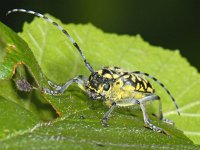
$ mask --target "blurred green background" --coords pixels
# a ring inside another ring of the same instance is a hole
[[[33,16],[25,14],[13,14],[8,17],[5,17],[5,13],[10,9],[17,8],[22,8],[36,11],[42,13],[48,13],[58,18],[65,23],[87,23],[89,22],[102,29],[106,32],[134,35],[139,34],[147,41],[152,44],[172,49],[179,49],[182,55],[188,59],[190,63],[200,70],[200,20],[200,0],[166,0],[168,1],[154,0],[150,1],[146,0],[81,0],[11,0],[3,0],[0,5],[0,21],[6,24],[16,31],[21,31],[23,22],[32,20]]]

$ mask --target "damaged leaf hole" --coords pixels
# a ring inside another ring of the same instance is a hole
[[[37,89],[38,87],[34,79],[26,66],[22,64],[18,65],[15,69],[16,69],[15,71],[15,75],[14,73],[13,79],[15,83],[18,90],[20,91],[29,92],[33,90],[33,89]]]

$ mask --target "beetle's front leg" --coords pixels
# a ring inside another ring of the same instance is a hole
[[[85,84],[87,80],[87,78],[81,75],[77,76],[68,81],[62,86],[57,85],[53,83],[50,81],[48,81],[48,84],[55,90],[52,90],[48,88],[43,88],[43,92],[50,95],[57,95],[63,93],[69,86],[70,85],[73,83],[77,83],[79,87],[83,90],[85,90]]]

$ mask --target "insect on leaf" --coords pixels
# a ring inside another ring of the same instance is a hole
[[[152,122],[168,131],[169,135],[156,133],[144,127],[142,112],[137,108],[118,108],[112,114],[109,121],[110,126],[106,128],[101,125],[100,120],[108,108],[103,105],[101,101],[92,101],[75,85],[70,86],[68,90],[61,95],[57,96],[50,96],[42,94],[37,94],[41,97],[43,97],[50,102],[53,107],[61,116],[52,122],[48,123],[41,123],[38,120],[34,127],[24,130],[20,130],[24,131],[9,137],[6,136],[0,140],[1,146],[12,148],[19,147],[24,150],[30,147],[37,149],[41,148],[41,145],[48,149],[62,149],[69,148],[77,149],[81,147],[84,149],[100,148],[123,148],[121,149],[134,148],[146,149],[153,148],[164,148],[184,149],[185,148],[198,149],[182,132],[176,129],[176,127],[185,131],[188,123],[182,121],[181,124],[177,121],[184,119],[184,117],[176,115],[174,106],[167,94],[160,87],[155,84],[156,92],[161,96],[163,103],[164,113],[176,123],[175,127],[162,122],[149,114]],[[108,34],[103,32],[90,24],[86,25],[73,25],[75,24],[65,25],[54,18],[54,20],[66,28],[74,39],[79,44],[88,60],[94,69],[100,69],[104,66],[118,66],[126,70],[133,71],[138,70],[149,73],[155,76],[165,84],[177,100],[180,107],[181,112],[184,112],[184,108],[197,100],[200,96],[195,92],[185,89],[186,85],[191,86],[191,82],[195,88],[199,85],[194,83],[200,76],[177,51],[173,52],[159,47],[153,46],[142,40],[140,36],[133,37],[126,35],[121,36],[114,34]],[[25,23],[23,32],[19,34],[28,44],[31,51],[24,53],[24,46],[19,48],[21,59],[33,53],[37,61],[33,60],[32,62],[28,60],[25,63],[31,75],[34,79],[39,88],[35,91],[41,92],[41,87],[47,86],[45,76],[55,83],[62,84],[73,77],[80,74],[89,75],[88,71],[84,65],[79,54],[68,39],[54,26],[42,19],[37,18],[29,24]],[[13,67],[17,63],[13,61],[13,64],[7,67],[11,70],[9,77],[12,76]],[[197,130],[194,125],[189,131]],[[186,81],[186,76],[191,76]],[[37,68],[40,70],[33,71]]]

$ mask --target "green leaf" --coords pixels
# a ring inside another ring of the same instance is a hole
[[[4,137],[0,140],[0,143],[3,148],[16,148],[25,149],[29,148],[40,149],[59,149],[74,148],[72,149],[88,148],[92,149],[97,148],[121,148],[125,149],[129,148],[140,149],[167,149],[171,148],[176,149],[198,149],[199,147],[194,145],[183,133],[172,126],[162,122],[150,115],[150,118],[154,124],[166,130],[169,135],[160,134],[144,128],[143,117],[141,112],[138,107],[130,108],[117,108],[112,114],[109,121],[110,126],[106,128],[102,127],[100,121],[103,115],[108,109],[101,101],[90,101],[87,96],[75,85],[71,85],[69,89],[59,96],[54,96],[42,95],[38,92],[38,97],[43,97],[50,102],[53,107],[62,116],[51,122],[45,123],[37,122],[33,128],[29,126],[20,132]],[[185,59],[181,57],[178,51],[174,52],[158,47],[150,45],[142,40],[140,36],[133,37],[126,35],[121,36],[114,34],[107,34],[96,28],[90,24],[86,25],[63,25],[59,20],[53,19],[60,24],[70,32],[70,34],[80,46],[88,60],[95,69],[99,69],[105,66],[119,66],[129,71],[140,70],[151,74],[163,82],[170,90],[173,94],[181,108],[181,112],[185,112],[185,107],[198,100],[200,96],[194,89],[198,89],[199,75],[195,69],[191,67]],[[79,54],[70,42],[59,30],[49,23],[41,19],[36,18],[31,24],[25,24],[23,33],[19,35],[26,41],[33,52],[40,66],[40,68],[32,55],[31,51],[24,53],[24,47],[18,47],[20,52],[19,60],[24,60],[27,54],[28,56],[25,63],[28,70],[38,86],[40,92],[42,87],[47,86],[44,74],[51,80],[57,83],[64,83],[71,78],[79,74],[90,75],[83,63]],[[187,118],[180,116],[174,114],[174,107],[168,95],[164,92],[162,88],[154,84],[158,94],[162,97],[163,103],[164,113],[177,124],[176,127],[183,129],[188,126]],[[13,67],[17,62],[12,60],[13,64],[9,66],[5,65],[10,70],[9,79],[12,75]],[[148,105],[153,107],[157,108],[157,103]],[[4,74],[4,67],[0,73]],[[149,108],[150,113],[154,110]],[[194,127],[193,128],[187,131],[193,131]],[[8,44],[2,44],[3,47]],[[195,120],[197,124],[199,120]],[[23,41],[18,43],[24,43]],[[33,114],[37,113],[33,111]]]
[[[119,36],[115,34],[107,34],[89,24],[87,25],[79,25],[75,26],[72,24],[67,26],[62,24],[70,33],[70,34],[80,46],[88,60],[95,69],[99,69],[105,66],[120,66],[120,67],[130,71],[139,70],[149,73],[162,81],[175,97],[180,108],[182,115],[180,116],[176,115],[174,107],[169,97],[159,86],[155,85],[158,94],[162,97],[164,114],[169,118],[175,121],[178,128],[183,131],[196,143],[200,144],[199,136],[200,134],[200,119],[199,114],[200,100],[200,94],[196,90],[200,88],[200,76],[195,68],[191,66],[180,54],[178,50],[172,51],[155,46],[152,46],[148,43],[143,41],[140,36],[132,37],[125,35]],[[48,77],[56,83],[62,83],[79,74],[89,75],[88,70],[85,68],[80,56],[68,39],[56,28],[49,23],[38,19],[31,23],[24,26],[24,31],[21,35],[29,44],[44,72]],[[56,104],[54,105],[65,112],[66,108],[62,109]],[[68,107],[68,100],[64,106]],[[62,23],[58,21],[60,25]]]
[[[32,75],[34,74],[35,81],[40,81],[41,86],[44,79],[39,66],[27,44],[15,33],[9,29],[0,22],[1,29],[0,27],[0,52],[1,56],[0,65],[0,100],[1,98],[0,105],[0,109],[1,113],[0,120],[0,137],[3,138],[22,131],[34,126],[34,125],[42,120],[49,120],[54,116],[55,112],[51,105],[45,100],[41,96],[40,92],[37,91],[33,91],[29,93],[19,91],[14,83],[14,79],[19,79],[30,70]]]
[[[36,116],[35,116],[28,111],[22,107],[11,101],[2,97],[0,97],[0,107],[1,105],[0,114],[1,112],[0,121],[0,138],[5,138],[11,134],[15,134],[21,130],[25,130],[29,128],[30,127],[32,127],[39,121]],[[13,120],[14,119],[16,120]]]

